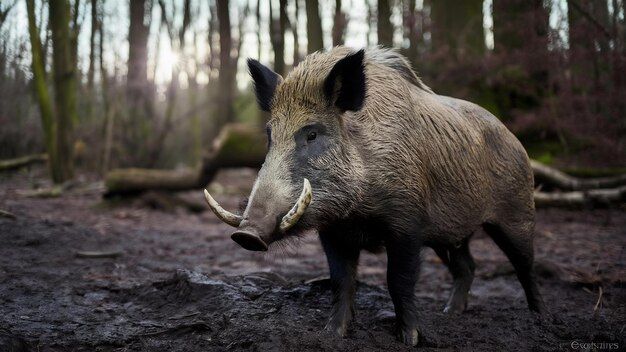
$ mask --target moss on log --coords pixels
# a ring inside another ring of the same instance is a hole
[[[138,168],[116,169],[109,172],[105,177],[106,195],[139,193],[149,190],[178,191],[203,188],[210,183],[219,169],[231,167],[260,167],[264,160],[266,152],[266,137],[257,125],[235,123],[226,125],[203,156],[201,164],[198,168],[191,168],[175,170],[142,169]]]
[[[0,160],[0,171],[4,171],[13,170],[28,166],[34,163],[43,163],[49,160],[47,154],[37,154],[35,155],[30,155],[17,158],[11,159]]]

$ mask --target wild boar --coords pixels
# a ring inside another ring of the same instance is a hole
[[[514,135],[491,113],[469,102],[436,94],[419,79],[405,58],[393,51],[379,48],[355,51],[341,46],[329,51],[311,54],[284,78],[251,58],[248,63],[260,108],[272,114],[267,126],[269,147],[265,161],[259,172],[243,215],[236,215],[225,210],[205,191],[210,207],[220,219],[237,228],[231,238],[247,250],[265,251],[272,242],[316,228],[328,261],[333,294],[331,315],[325,329],[344,337],[354,312],[355,279],[360,251],[385,248],[388,256],[387,280],[396,315],[398,339],[406,344],[417,345],[419,337],[418,317],[414,291],[420,262],[420,249],[424,246],[432,247],[448,267],[454,279],[453,289],[444,311],[457,314],[465,309],[475,266],[467,242],[481,226],[513,264],[531,310],[541,313],[546,311],[533,271],[533,234],[535,213],[533,195],[533,177],[526,152]]]

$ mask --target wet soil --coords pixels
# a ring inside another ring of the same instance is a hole
[[[330,309],[330,295],[325,258],[315,234],[272,248],[267,254],[245,251],[229,239],[230,228],[208,212],[193,213],[182,208],[153,209],[156,203],[143,198],[130,201],[102,201],[102,188],[86,179],[64,192],[60,197],[36,198],[25,196],[22,191],[43,182],[36,169],[0,178],[0,210],[9,211],[15,218],[0,217],[0,351],[216,351],[235,350],[260,351],[380,351],[411,350],[395,341],[392,303],[385,286],[386,254],[364,254],[360,261],[356,319],[346,339],[337,338],[321,332]],[[553,209],[539,210],[535,244],[540,287],[556,321],[542,320],[527,310],[523,291],[505,257],[485,234],[475,234],[470,246],[478,266],[467,312],[452,317],[442,313],[453,279],[430,249],[422,251],[423,263],[417,293],[424,336],[418,348],[425,351],[518,351],[620,350],[626,348],[626,208],[615,209],[572,211]],[[249,190],[255,173],[250,170],[223,171],[212,185],[216,197],[226,208],[235,209]],[[187,192],[178,196],[201,204],[202,192]],[[88,250],[105,256],[98,259]]]

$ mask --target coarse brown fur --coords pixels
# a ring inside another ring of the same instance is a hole
[[[327,329],[343,336],[353,315],[354,282],[360,249],[374,250],[384,244],[389,258],[388,277],[390,290],[396,309],[400,340],[415,345],[419,339],[413,290],[419,266],[419,249],[422,244],[433,247],[453,274],[455,284],[445,311],[461,312],[467,304],[467,294],[473,278],[474,266],[468,246],[469,237],[482,226],[506,254],[516,269],[532,310],[545,311],[532,271],[534,214],[533,177],[526,152],[517,139],[489,112],[472,103],[436,94],[419,79],[405,59],[394,51],[376,48],[364,53],[337,46],[328,52],[311,54],[283,79],[277,75],[267,83],[256,62],[250,63],[259,95],[268,91],[273,95],[266,104],[272,117],[268,124],[271,146],[253,190],[240,227],[270,242],[313,228],[318,230],[328,259],[334,289],[333,310]],[[295,227],[286,233],[276,231],[276,223],[298,196],[303,178],[310,179],[313,191],[313,201]],[[362,102],[358,100],[359,78],[365,76],[365,97]],[[261,103],[268,97],[258,96]]]
[[[292,134],[311,119],[340,119],[345,137],[342,159],[349,162],[345,165],[336,165],[336,154],[314,161],[320,169],[332,168],[339,180],[349,180],[351,190],[314,189],[314,194],[329,192],[340,198],[344,192],[350,198],[343,201],[338,208],[323,203],[318,206],[349,212],[358,208],[360,213],[374,213],[397,199],[402,205],[401,209],[393,209],[409,218],[418,218],[423,225],[421,232],[425,242],[444,242],[452,244],[464,238],[469,228],[477,228],[484,223],[525,223],[527,232],[534,224],[533,178],[525,150],[516,138],[492,114],[473,103],[436,95],[413,74],[414,79],[407,79],[406,72],[413,72],[407,62],[393,51],[379,49],[366,52],[367,97],[363,109],[356,112],[347,111],[339,117],[328,105],[320,91],[320,86],[335,62],[351,52],[349,48],[337,47],[327,53],[316,53],[308,56],[277,88],[272,104],[273,145],[281,145],[277,140],[290,144]],[[400,68],[395,62],[400,62],[405,65]]]

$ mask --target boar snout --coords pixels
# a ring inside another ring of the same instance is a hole
[[[312,199],[312,189],[309,181],[305,178],[303,182],[303,186],[301,194],[293,206],[282,218],[277,229],[277,224],[276,217],[266,214],[260,214],[258,209],[248,210],[244,213],[245,217],[228,212],[220,206],[206,190],[204,191],[207,202],[212,210],[221,220],[230,225],[239,228],[231,235],[231,239],[247,250],[256,251],[267,251],[269,245],[281,235],[276,236],[277,230],[283,235],[298,222],[304,214]]]
[[[245,249],[252,251],[268,251],[268,246],[255,229],[251,227],[247,226],[236,231],[231,235],[231,239],[237,243]]]

